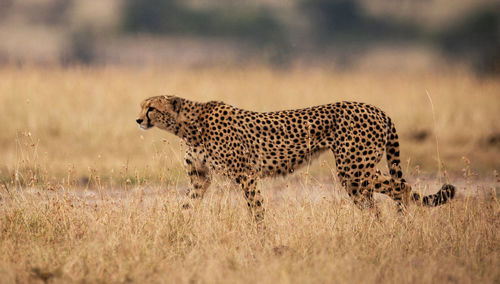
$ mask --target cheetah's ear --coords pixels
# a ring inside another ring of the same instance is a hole
[[[170,101],[170,103],[174,112],[179,113],[181,111],[182,107],[182,99],[177,97],[172,97]]]

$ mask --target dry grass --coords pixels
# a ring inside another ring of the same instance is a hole
[[[0,277],[2,283],[44,281],[53,283],[62,282],[273,282],[461,282],[500,282],[499,231],[498,177],[491,174],[500,168],[500,130],[498,122],[500,83],[492,79],[480,80],[462,72],[388,73],[341,72],[312,68],[299,68],[288,71],[275,71],[262,67],[238,69],[214,68],[187,69],[129,68],[72,69],[25,67],[5,67],[0,70],[0,250]],[[251,223],[240,193],[226,179],[217,180],[202,204],[194,210],[180,210],[186,181],[181,165],[182,145],[177,138],[158,130],[140,132],[134,121],[142,98],[159,94],[175,94],[200,101],[221,100],[240,107],[262,111],[302,107],[344,100],[364,101],[381,107],[394,119],[400,133],[405,172],[416,189],[428,192],[437,191],[437,172],[436,135],[447,179],[459,185],[457,202],[436,209],[410,208],[407,215],[397,216],[392,202],[380,197],[378,201],[383,213],[381,219],[355,209],[335,181],[334,163],[331,154],[321,156],[318,162],[287,179],[261,181],[267,208],[267,230],[260,234]],[[431,96],[435,110],[434,121],[427,93]]]
[[[120,193],[108,191],[95,195],[90,192],[61,191],[57,192],[30,190],[2,193],[0,228],[0,271],[3,283],[30,282],[46,276],[52,283],[98,282],[175,283],[246,283],[258,281],[264,283],[329,283],[333,282],[368,283],[444,283],[494,283],[499,281],[500,206],[497,200],[484,197],[461,197],[453,204],[434,209],[411,207],[406,216],[397,215],[392,202],[381,199],[382,217],[377,219],[369,212],[361,212],[343,197],[337,197],[334,190],[292,186],[285,191],[266,191],[267,207],[267,230],[260,234],[251,223],[242,198],[232,190],[213,190],[196,210],[181,210],[181,199],[177,193],[159,188],[138,188]]]
[[[462,156],[469,158],[475,171],[490,175],[493,169],[500,169],[500,127],[498,119],[500,84],[497,80],[479,80],[465,73],[456,72],[400,74],[388,73],[383,74],[338,72],[321,69],[307,68],[288,71],[274,71],[261,67],[251,67],[244,69],[204,68],[197,70],[178,70],[149,68],[139,69],[99,69],[0,68],[0,120],[2,124],[0,135],[0,176],[9,181],[21,169],[36,165],[39,172],[46,173],[45,179],[57,178],[56,183],[89,178],[93,172],[99,174],[102,181],[117,183],[140,174],[149,180],[182,179],[180,142],[176,137],[157,130],[140,133],[134,121],[139,109],[139,102],[146,97],[161,94],[175,94],[200,101],[221,100],[240,107],[262,111],[303,107],[345,100],[354,100],[372,103],[387,111],[394,121],[402,137],[402,160],[410,162],[407,172],[413,171],[417,165],[423,173],[434,174],[438,166],[434,134],[438,135],[442,161],[451,172],[460,172],[463,167]],[[26,146],[36,144],[36,163],[23,164],[33,150]],[[435,130],[427,91],[431,95],[436,112]],[[331,154],[323,158],[331,162]],[[313,173],[320,166],[313,164]]]

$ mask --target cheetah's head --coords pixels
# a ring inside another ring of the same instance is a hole
[[[144,130],[149,129],[155,126],[166,131],[175,132],[179,121],[180,112],[182,107],[182,99],[174,96],[155,96],[157,97],[152,97],[145,100],[141,103],[141,110],[136,121],[139,125],[140,128]]]

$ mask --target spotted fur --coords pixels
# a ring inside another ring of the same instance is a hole
[[[401,167],[398,137],[394,124],[384,112],[371,105],[355,102],[341,102],[301,109],[261,113],[241,109],[216,101],[201,103],[173,96],[157,96],[145,100],[141,105],[142,109],[137,122],[144,130],[154,126],[173,133],[183,139],[188,146],[185,156],[185,165],[191,184],[187,195],[193,199],[201,199],[211,182],[212,172],[225,175],[241,185],[249,207],[257,222],[264,218],[263,198],[256,182],[260,178],[290,174],[322,152],[330,150],[334,153],[339,179],[356,205],[361,208],[374,207],[373,192],[387,194],[402,207],[412,201],[420,205],[435,206],[443,204],[454,197],[456,187],[446,184],[435,194],[422,197],[417,193],[411,191],[411,187],[404,179]],[[375,169],[383,156],[385,151],[390,175],[386,175]]]

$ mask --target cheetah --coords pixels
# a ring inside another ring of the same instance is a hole
[[[411,187],[403,177],[400,159],[398,136],[394,123],[381,109],[368,104],[357,102],[342,102],[306,108],[262,113],[240,109],[219,101],[213,101],[202,103],[174,96],[155,96],[142,101],[140,114],[136,121],[142,129],[158,128],[172,133],[184,140],[187,147],[184,160],[187,173],[190,179],[190,186],[186,195],[191,199],[200,200],[210,185],[213,173],[221,174],[231,179],[241,186],[249,208],[254,220],[260,223],[264,217],[263,197],[257,186],[257,180],[262,178],[289,174],[310,161],[324,151],[331,150],[334,154],[337,174],[342,185],[357,206],[362,209],[375,207],[373,192],[389,195],[402,210],[411,201],[419,205],[436,206],[446,203],[455,196],[455,186],[446,183],[437,193],[425,196],[412,192]],[[385,153],[388,164],[389,175],[381,173],[376,167]]]

